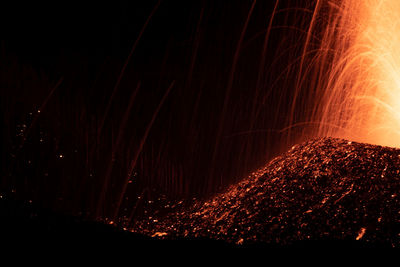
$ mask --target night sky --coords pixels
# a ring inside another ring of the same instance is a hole
[[[263,57],[264,40],[276,1],[252,1],[248,0],[226,1],[205,0],[187,1],[166,0],[160,1],[147,0],[86,4],[76,1],[55,1],[51,3],[0,3],[0,110],[2,129],[1,180],[0,191],[6,194],[13,194],[42,206],[71,214],[84,214],[90,217],[112,216],[117,208],[120,216],[130,214],[139,196],[150,199],[165,195],[170,198],[207,196],[240,179],[289,147],[296,138],[279,131],[287,125],[288,106],[290,102],[295,68],[289,65],[299,54],[305,37],[301,30],[310,18],[310,14],[294,7],[305,7],[294,1],[285,1],[278,6],[284,11],[276,14],[266,46],[267,50]]]

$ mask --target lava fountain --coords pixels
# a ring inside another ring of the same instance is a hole
[[[313,17],[308,30],[307,39],[304,45],[293,104],[292,115],[302,89],[306,82],[309,91],[308,96],[313,107],[307,117],[313,123],[317,121],[318,126],[313,134],[319,136],[333,136],[368,143],[396,147],[400,147],[400,15],[400,1],[394,0],[362,0],[322,1],[318,0],[315,5]]]

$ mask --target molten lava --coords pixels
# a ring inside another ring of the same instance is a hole
[[[314,135],[339,137],[362,142],[395,147],[400,147],[400,6],[400,0],[345,0],[327,1],[317,0],[304,47],[297,86],[297,90],[309,90],[308,95],[313,107],[307,117],[313,122],[317,121],[319,126]],[[294,102],[298,101],[295,96]]]

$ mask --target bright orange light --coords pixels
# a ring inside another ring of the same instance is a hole
[[[310,30],[309,35],[320,37],[311,40],[309,46],[304,52],[304,57],[317,43],[318,48],[311,61],[304,62],[303,70],[309,64],[300,75],[315,78],[311,83],[316,86],[310,89],[320,101],[316,103],[311,116],[312,120],[320,122],[316,135],[321,136],[333,136],[357,141],[389,146],[400,147],[400,0],[344,0],[326,1],[318,0],[315,12],[316,21]],[[323,29],[317,27],[324,24]]]

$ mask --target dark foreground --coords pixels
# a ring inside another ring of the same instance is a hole
[[[266,167],[208,201],[195,203],[192,207],[163,217],[140,222],[131,229],[136,233],[120,230],[116,227],[57,214],[36,208],[31,204],[2,196],[0,200],[0,235],[23,244],[33,245],[42,240],[49,244],[72,241],[79,245],[92,244],[100,245],[123,244],[133,248],[169,249],[196,248],[217,249],[302,247],[307,248],[400,247],[400,150],[328,138],[310,141],[293,147],[291,150],[270,162]]]
[[[158,239],[142,234],[121,230],[116,227],[96,222],[92,222],[77,218],[54,213],[49,211],[39,210],[24,202],[1,199],[0,204],[1,215],[0,230],[1,241],[12,249],[32,250],[46,248],[57,250],[67,247],[72,250],[77,250],[81,251],[99,248],[106,249],[118,249],[123,248],[127,250],[135,249],[132,253],[149,250],[172,251],[192,250],[196,248],[200,252],[205,250],[217,252],[223,250],[228,251],[242,249],[266,249],[289,248],[324,248],[339,248],[344,249],[351,248],[390,247],[389,244],[377,243],[372,244],[360,241],[342,240],[326,240],[300,241],[287,245],[279,244],[257,243],[237,245],[221,240],[203,237],[194,238],[184,237],[177,237],[173,239]]]

